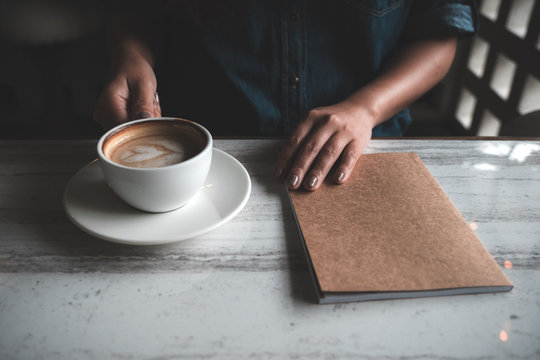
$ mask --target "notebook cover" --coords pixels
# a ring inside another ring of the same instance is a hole
[[[289,194],[321,303],[408,297],[418,297],[512,290],[512,284],[455,207],[416,153],[381,153],[363,155],[357,164],[349,180],[343,185],[336,185],[326,181],[317,192],[293,191]]]

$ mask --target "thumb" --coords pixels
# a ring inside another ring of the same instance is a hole
[[[154,87],[150,84],[146,85],[140,83],[130,88],[129,111],[129,116],[130,120],[160,116],[160,114],[156,111],[155,100],[154,101],[156,92]]]

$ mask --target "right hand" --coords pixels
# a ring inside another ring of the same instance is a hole
[[[151,65],[143,58],[141,57],[137,59],[127,59],[119,64],[116,68],[113,75],[102,91],[97,101],[93,116],[94,120],[105,130],[109,129],[125,122],[137,119],[161,116],[161,110],[157,94],[157,81]]]

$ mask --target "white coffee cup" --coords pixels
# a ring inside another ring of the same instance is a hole
[[[107,184],[124,201],[135,208],[149,212],[165,212],[179,208],[187,203],[203,186],[211,165],[213,141],[210,132],[199,124],[183,119],[162,117],[137,120],[122,124],[110,130],[101,137],[97,146],[99,162]]]

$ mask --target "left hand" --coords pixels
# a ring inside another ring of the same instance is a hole
[[[347,180],[360,156],[370,140],[373,128],[406,107],[440,81],[448,71],[453,60],[457,44],[457,37],[448,37],[420,40],[404,44],[384,70],[372,81],[359,89],[343,101],[332,106],[313,109],[293,132],[280,153],[274,171],[274,177],[285,179],[289,189],[295,190],[302,186],[308,190],[313,191],[318,189],[335,163],[337,167],[333,173],[334,182],[341,184]]]
[[[274,177],[285,179],[287,187],[293,191],[303,186],[306,190],[315,191],[320,187],[327,175],[335,164],[337,165],[333,173],[333,180],[339,184],[344,183],[350,175],[357,161],[371,138],[374,119],[361,107],[345,101],[332,106],[318,108],[311,110],[290,136],[288,140],[280,152],[274,171]]]

